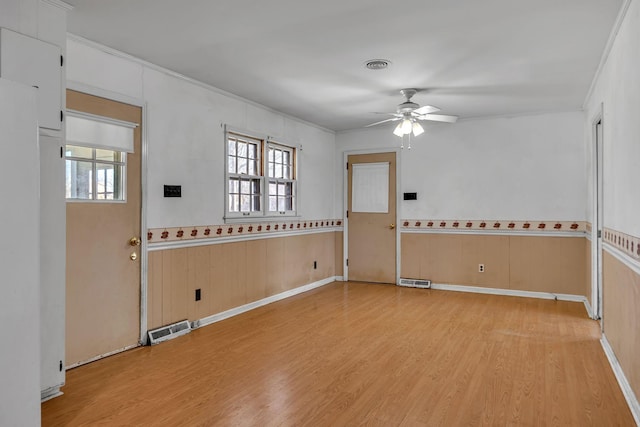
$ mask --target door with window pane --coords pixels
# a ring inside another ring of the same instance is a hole
[[[348,280],[384,283],[396,283],[396,241],[397,237],[396,224],[396,153],[384,153],[353,155],[348,155],[348,237]]]
[[[69,111],[67,121],[67,144],[65,148],[67,219],[66,366],[73,366],[138,344],[140,336],[140,267],[141,203],[141,108],[73,91],[67,91],[67,107]],[[100,139],[110,126],[116,126],[113,145],[130,134],[131,147],[104,147],[105,141]],[[92,132],[84,132],[85,127],[90,127]]]

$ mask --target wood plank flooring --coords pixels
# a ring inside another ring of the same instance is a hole
[[[140,348],[68,371],[64,395],[42,404],[43,426],[102,425],[206,426],[284,426],[297,425],[330,426],[376,425],[385,426],[535,425],[553,426],[634,426],[634,421],[599,342],[599,323],[588,319],[583,304],[557,301],[428,290],[348,282],[335,283],[202,328],[180,338],[152,347]]]

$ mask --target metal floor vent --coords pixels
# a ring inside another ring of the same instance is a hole
[[[190,332],[191,328],[190,324],[188,320],[184,320],[179,322],[152,330],[148,332],[150,346],[158,343],[172,339],[186,334]]]
[[[430,280],[426,280],[410,279],[401,278],[398,284],[399,286],[412,287],[419,288],[423,288],[427,289],[431,287],[431,282]]]

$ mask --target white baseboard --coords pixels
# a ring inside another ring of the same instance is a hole
[[[624,396],[628,404],[637,425],[640,426],[640,404],[631,387],[619,363],[615,354],[606,337],[604,332],[600,341],[605,353],[614,372],[616,378],[622,390]]]
[[[318,288],[337,281],[342,281],[342,276],[334,276],[302,286],[253,302],[222,312],[192,322],[192,328],[198,328],[241,314],[254,309],[280,300]]]
[[[41,392],[41,403],[43,403],[56,397],[58,397],[64,394],[61,390],[60,392],[60,386],[55,386],[42,391]]]
[[[590,313],[590,307],[586,296],[567,294],[554,293],[514,290],[506,289],[459,285],[443,284],[436,284],[432,283],[431,288],[433,289],[453,291],[475,293],[509,296],[513,296],[533,298],[543,299],[558,300],[584,303],[588,313]]]
[[[594,320],[599,320],[596,318],[594,318],[593,311],[591,306],[587,298],[585,298],[584,302],[585,308],[590,318]]]

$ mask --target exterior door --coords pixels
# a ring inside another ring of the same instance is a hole
[[[141,273],[139,240],[141,233],[141,126],[137,126],[133,132],[134,143],[133,152],[125,155],[121,185],[125,190],[122,201],[103,200],[110,198],[98,184],[91,190],[100,200],[70,200],[67,194],[66,316],[66,366],[73,366],[138,345],[140,326],[140,287]],[[73,91],[67,90],[67,109],[132,123],[141,124],[141,108]],[[74,143],[67,140],[67,185],[69,185],[71,165],[69,145]],[[97,178],[107,165],[98,164],[97,160],[92,172]],[[101,150],[93,152],[94,159],[102,159],[105,153]],[[80,162],[89,170],[90,162]]]
[[[348,211],[347,215],[348,227],[348,280],[382,283],[396,283],[396,152],[386,153],[348,155]]]

